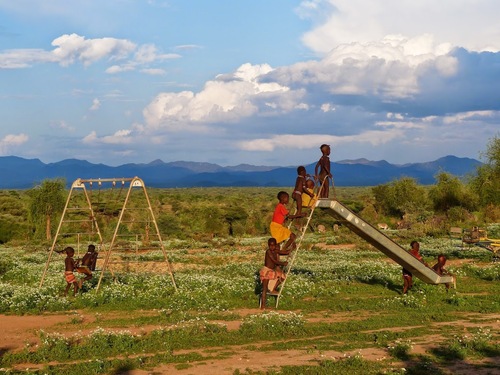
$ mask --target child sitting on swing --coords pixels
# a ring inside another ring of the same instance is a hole
[[[91,244],[88,246],[88,250],[81,260],[81,264],[77,264],[76,268],[78,272],[87,275],[83,279],[79,281],[79,287],[82,287],[83,282],[90,280],[93,276],[92,271],[95,270],[98,254],[95,250],[95,245]]]

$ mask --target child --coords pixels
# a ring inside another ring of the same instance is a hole
[[[302,207],[305,208],[312,208],[316,204],[317,196],[314,192],[314,188],[315,184],[313,180],[309,179],[306,182],[306,190],[302,195]]]
[[[63,296],[66,296],[72,284],[74,289],[73,296],[75,296],[79,288],[78,282],[74,274],[74,271],[76,266],[75,262],[73,258],[75,250],[71,247],[66,247],[63,251],[68,255],[65,259],[65,279],[67,283],[65,291]]]
[[[285,280],[286,276],[282,269],[278,266],[285,266],[289,263],[280,261],[279,255],[286,255],[290,253],[285,251],[280,251],[276,238],[270,238],[268,241],[268,248],[265,255],[265,263],[259,272],[260,279],[262,284],[261,309],[265,309],[267,294],[269,292],[274,292],[280,283]]]
[[[93,277],[92,273],[95,269],[98,254],[95,250],[95,246],[93,244],[89,244],[87,253],[83,257],[80,265],[77,265],[77,270],[78,272],[86,275],[84,279],[79,281],[79,287],[81,288],[84,281],[88,281]]]
[[[292,197],[296,202],[297,208],[296,217],[302,217],[302,209],[303,205],[302,201],[302,197],[304,193],[313,198],[313,193],[307,191],[306,186],[306,176],[307,178],[306,170],[304,166],[299,166],[297,169],[297,173],[298,175],[296,179],[295,187],[293,192]]]
[[[333,178],[330,169],[330,161],[329,157],[331,150],[329,145],[324,144],[319,147],[322,152],[322,156],[319,160],[315,167],[315,178],[318,182],[320,186],[320,190],[318,194],[320,198],[328,198],[329,192],[329,178]],[[318,169],[320,170],[318,176]]]
[[[446,259],[445,255],[441,254],[437,256],[437,263],[432,267],[435,272],[439,275],[450,275],[450,274],[444,267],[446,263]],[[446,290],[448,291],[450,286],[449,283],[445,283]]]
[[[412,279],[412,273],[404,268],[403,268],[402,272],[404,281],[403,294],[407,294],[408,290],[412,288],[413,284]],[[411,248],[409,252],[411,254],[424,264],[428,266],[423,259],[420,253],[419,252],[419,243],[416,241],[412,241],[410,245]]]
[[[296,215],[289,215],[289,211],[286,207],[289,201],[289,194],[284,191],[280,191],[277,196],[279,202],[276,207],[273,216],[272,221],[270,225],[270,230],[272,237],[276,239],[277,243],[280,243],[288,238],[288,239],[282,251],[286,251],[295,247],[295,243],[296,235],[283,225],[286,219],[293,219],[299,217]]]

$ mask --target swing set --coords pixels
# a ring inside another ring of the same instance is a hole
[[[145,267],[144,263],[154,263],[162,265],[160,269],[166,268],[175,290],[177,289],[172,269],[160,233],[153,209],[143,180],[138,177],[129,178],[78,179],[73,182],[51,247],[40,283],[41,288],[50,269],[57,269],[53,258],[54,252],[61,252],[63,248],[70,246],[74,247],[76,256],[79,257],[82,247],[86,249],[87,244],[94,244],[97,250],[104,254],[103,258],[97,260],[101,271],[96,290],[100,288],[105,272],[109,271],[115,279],[115,272],[127,272],[139,270],[152,270]],[[100,228],[114,228],[113,232],[107,231],[103,232]],[[106,236],[111,236],[111,240],[104,242]]]

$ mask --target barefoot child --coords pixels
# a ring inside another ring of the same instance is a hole
[[[277,196],[279,202],[275,209],[270,227],[271,236],[276,239],[278,244],[288,239],[282,251],[286,251],[295,247],[295,243],[296,235],[283,225],[286,219],[293,219],[299,217],[295,215],[289,215],[289,211],[286,207],[289,201],[289,194],[284,191],[280,191]]]
[[[73,257],[75,250],[71,247],[67,247],[63,250],[67,255],[65,261],[65,273],[64,273],[67,284],[65,289],[64,296],[67,296],[69,290],[72,284],[73,286],[73,296],[75,296],[77,292],[79,287],[78,282],[74,274],[74,272],[76,265],[75,261]]]
[[[306,181],[307,175],[306,170],[304,166],[299,166],[297,169],[297,173],[298,175],[296,179],[295,187],[293,192],[292,197],[296,202],[297,207],[296,216],[301,218],[302,214],[302,209],[303,205],[302,198],[303,194],[307,194],[312,198],[314,193],[309,192],[306,188]]]
[[[86,275],[84,279],[79,281],[79,286],[81,289],[83,282],[90,280],[93,276],[92,273],[95,269],[98,254],[95,250],[95,245],[91,244],[88,246],[88,250],[81,260],[81,264],[77,265],[77,270],[78,272]]]
[[[450,275],[450,274],[444,267],[446,263],[446,259],[445,255],[441,254],[439,254],[437,259],[437,263],[432,267],[435,272],[440,276],[445,275]],[[448,291],[449,287],[450,287],[449,283],[445,283],[446,290]]]
[[[312,208],[316,204],[317,196],[318,195],[314,194],[314,190],[315,184],[313,180],[309,179],[306,182],[306,190],[302,195],[302,207],[305,208]]]
[[[286,266],[287,262],[281,262],[278,255],[286,255],[290,253],[286,251],[280,251],[279,246],[275,238],[270,238],[268,241],[268,248],[265,255],[265,263],[259,272],[260,279],[262,284],[261,309],[265,309],[267,294],[269,292],[274,292],[280,283],[284,280],[286,276],[280,266]]]
[[[408,290],[412,288],[413,284],[412,277],[412,273],[404,268],[402,272],[403,276],[404,284],[403,290],[403,294],[407,294]],[[413,241],[409,244],[411,248],[409,252],[411,254],[421,262],[425,265],[428,266],[423,259],[420,253],[419,252],[419,244],[417,241]]]
[[[315,178],[318,182],[320,186],[320,190],[318,194],[320,198],[328,198],[329,192],[329,179],[333,177],[330,170],[330,161],[329,157],[331,150],[329,145],[323,144],[320,148],[322,155],[315,167]],[[319,175],[317,174],[319,169]]]

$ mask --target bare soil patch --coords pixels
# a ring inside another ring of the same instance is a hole
[[[173,354],[197,353],[202,356],[202,360],[180,366],[175,364],[159,366],[149,371],[134,370],[127,373],[134,375],[172,373],[183,374],[232,374],[237,370],[244,372],[247,368],[256,371],[278,370],[281,365],[313,365],[325,360],[341,360],[347,356],[360,355],[366,360],[377,361],[389,358],[387,351],[378,347],[365,348],[346,352],[331,350],[324,351],[316,349],[315,345],[299,350],[268,350],[269,346],[280,344],[263,340],[254,344],[253,348],[266,347],[263,351],[249,349],[248,345],[237,345],[215,348],[177,351]],[[22,350],[26,344],[35,345],[39,342],[39,329],[51,333],[55,332],[69,336],[95,330],[100,322],[95,315],[80,311],[37,316],[16,316],[0,315],[0,352]],[[500,314],[470,314],[470,316],[463,316],[452,322],[439,322],[430,324],[436,326],[452,325],[466,328],[477,327],[489,327],[495,331],[500,330]],[[368,313],[355,316],[346,312],[332,314],[326,311],[316,313],[308,317],[308,321],[331,323],[367,318]],[[425,354],[444,339],[439,335],[424,335],[414,338],[415,345],[411,351],[415,354]],[[245,316],[260,313],[259,309],[238,309],[230,312],[242,318],[231,321],[216,321],[227,326],[228,330],[237,330]],[[448,368],[451,374],[468,374],[480,361],[463,361]],[[137,327],[117,327],[106,330],[128,330],[133,334],[146,333],[166,326],[154,325],[146,325]],[[104,319],[118,319],[131,316],[126,312],[115,312],[105,315]],[[487,364],[497,369],[500,364],[500,358],[490,358]],[[136,311],[133,315],[156,315],[158,311]],[[396,327],[391,330],[403,330],[421,327],[417,325],[410,327]],[[36,364],[22,364],[22,368],[41,368]],[[80,324],[75,324],[74,317],[78,317],[85,326],[83,331]],[[307,339],[314,343],[313,337]]]

